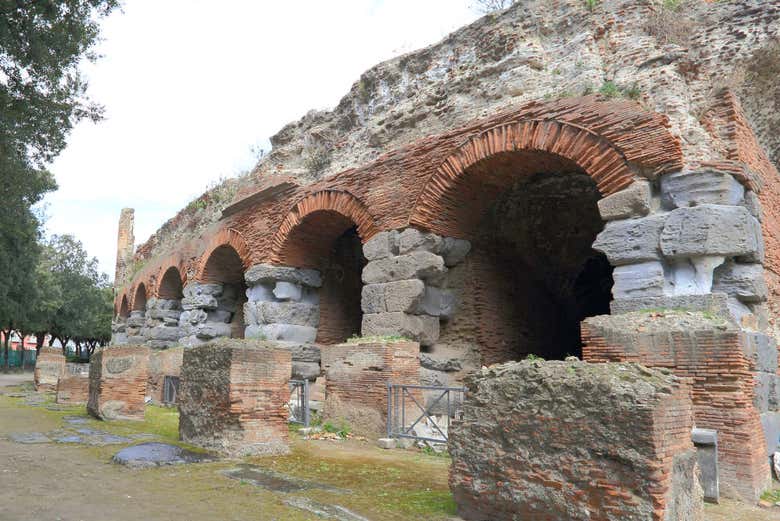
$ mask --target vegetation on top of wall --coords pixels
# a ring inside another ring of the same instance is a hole
[[[365,336],[356,335],[347,339],[347,343],[352,344],[379,343],[386,343],[407,342],[412,341],[405,337],[398,335]]]

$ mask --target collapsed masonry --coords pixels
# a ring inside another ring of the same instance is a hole
[[[274,149],[225,206],[209,205],[225,191],[204,194],[205,210],[185,209],[117,267],[128,275],[117,280],[114,344],[144,344],[156,350],[181,345],[187,350],[219,338],[257,337],[282,342],[292,353],[291,376],[316,380],[323,378],[322,350],[354,336],[398,335],[419,343],[419,382],[434,385],[457,384],[484,365],[520,360],[531,354],[554,360],[573,354],[591,362],[629,360],[669,368],[680,375],[714,379],[719,364],[729,382],[728,404],[697,384],[693,392],[695,426],[719,430],[724,492],[753,500],[769,480],[768,454],[775,450],[780,425],[775,334],[780,303],[780,217],[774,209],[780,199],[780,175],[769,156],[780,157],[771,118],[748,87],[714,85],[712,78],[729,77],[767,49],[780,33],[780,7],[750,0],[713,4],[691,1],[684,16],[694,34],[686,45],[675,44],[648,29],[647,22],[664,14],[655,3],[641,0],[604,0],[594,13],[572,0],[557,3],[527,2],[461,30],[437,45],[373,68],[333,112],[310,115],[273,137]],[[639,87],[641,102],[557,91],[552,101],[545,90],[565,84],[579,89],[582,78]],[[330,142],[330,167],[304,172],[312,140]],[[692,312],[692,338],[682,338],[665,310]],[[124,216],[119,247],[124,252],[131,222]],[[653,329],[652,336],[615,334],[639,328]]]

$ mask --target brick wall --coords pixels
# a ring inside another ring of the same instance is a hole
[[[170,376],[179,377],[183,361],[183,356],[184,348],[179,347],[162,350],[152,350],[150,353],[148,377],[147,395],[151,398],[152,402],[158,404],[162,403],[164,390],[164,376]]]
[[[60,377],[64,374],[66,361],[61,349],[48,347],[42,347],[36,359],[36,365],[34,371],[34,382],[36,390],[43,391],[55,391],[57,387],[57,383]]]
[[[291,354],[289,350],[276,348],[274,343],[256,340],[221,339],[212,343],[187,349],[184,353],[178,401],[180,413],[179,433],[182,441],[233,456],[256,454],[281,454],[289,452],[288,421],[289,382],[291,371]]]
[[[148,378],[149,348],[144,346],[112,346],[97,350],[91,357],[89,380],[89,396],[87,406],[88,413],[102,420],[124,419],[144,420],[146,390]]]
[[[693,425],[690,381],[660,371],[629,364],[588,364],[581,362],[535,362],[525,361],[493,366],[467,378],[468,393],[464,405],[464,419],[451,426],[449,448],[452,459],[450,483],[460,518],[470,521],[493,519],[520,521],[622,521],[626,519],[664,521],[700,519],[703,513],[702,491],[695,478],[696,458],[689,432]]]
[[[354,431],[369,435],[373,435],[384,432],[387,412],[387,383],[419,385],[420,366],[419,359],[419,344],[415,342],[389,342],[387,343],[371,343],[327,345],[321,347],[321,361],[326,377],[326,402],[324,408],[324,416],[334,421],[346,421]]]
[[[63,374],[58,381],[56,402],[61,404],[78,405],[87,403],[89,392],[89,364],[73,363],[67,363]]]
[[[744,353],[744,335],[740,330],[728,328],[725,323],[715,324],[699,313],[630,313],[622,315],[594,317],[583,322],[583,358],[590,362],[638,362],[649,366],[669,368],[679,375],[693,380],[693,408],[696,427],[717,430],[720,485],[722,495],[740,498],[753,502],[771,483],[759,413],[754,404],[754,377],[749,360]]]

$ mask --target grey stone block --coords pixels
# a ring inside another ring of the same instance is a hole
[[[599,200],[597,204],[602,219],[608,221],[646,216],[650,212],[651,206],[651,188],[649,182],[645,180],[637,180],[627,188],[603,198]]]
[[[679,172],[663,175],[660,180],[662,205],[668,209],[688,207],[705,204],[726,205],[738,205],[742,200],[745,192],[743,186],[732,176],[728,173],[710,170],[686,170]]]
[[[435,234],[427,232],[422,232],[414,228],[407,228],[400,233],[398,237],[398,250],[401,255],[417,251],[428,251],[436,254],[440,253],[444,242],[442,238]]]
[[[146,320],[144,316],[139,314],[135,314],[137,315],[132,315],[127,318],[126,323],[126,327],[136,328],[143,327],[145,324]],[[138,313],[137,311],[133,313]]]
[[[284,300],[300,301],[302,296],[302,289],[300,285],[284,281],[276,282],[273,292],[273,294],[277,299]]]
[[[664,290],[665,280],[663,267],[660,261],[650,261],[641,263],[619,266],[613,270],[613,274],[614,284],[612,290],[614,298],[654,297],[662,296]]]
[[[200,295],[195,295],[183,298],[182,300],[182,307],[185,311],[190,310],[198,309],[213,310],[219,308],[219,302],[213,295],[205,294]]]
[[[462,362],[460,358],[449,358],[437,357],[434,355],[426,353],[420,353],[420,365],[424,368],[434,371],[447,372],[456,372],[462,370],[463,366]]]
[[[257,325],[262,323],[262,314],[258,307],[263,303],[261,302],[247,301],[249,302],[244,303],[243,310],[243,317],[245,325]]]
[[[246,289],[246,294],[248,301],[252,302],[261,301],[271,301],[275,300],[273,292],[274,283],[268,282],[270,283],[259,283]]]
[[[593,248],[604,253],[612,265],[616,266],[660,259],[659,244],[662,229],[666,218],[666,214],[654,214],[643,218],[608,222],[593,244]]]
[[[754,403],[760,413],[780,411],[780,378],[775,373],[757,372],[753,374],[755,378],[754,399]]]
[[[747,189],[743,200],[743,204],[754,218],[756,218],[759,222],[763,222],[763,212],[761,204],[758,197],[755,192]]]
[[[183,288],[183,293],[184,297],[193,297],[201,295],[205,295],[222,296],[223,288],[222,284],[213,284],[191,283]]]
[[[231,333],[231,328],[230,324],[223,323],[205,322],[194,327],[195,336],[202,340],[208,340],[221,337],[230,337]]]
[[[717,430],[694,428],[692,432],[692,440],[697,450],[697,458],[700,472],[699,475],[700,483],[704,492],[704,499],[710,502],[717,503],[719,499],[718,456]]]
[[[384,291],[384,300],[387,311],[392,312],[401,311],[399,312],[416,313],[426,288],[423,282],[418,279],[411,279],[381,284]]]
[[[293,361],[306,362],[313,362],[319,364],[321,359],[321,351],[320,347],[314,344],[306,344],[286,342],[278,342],[279,347],[287,349],[291,351]]]
[[[384,284],[368,284],[363,286],[361,293],[361,308],[364,313],[380,313],[387,310],[384,298]]]
[[[763,266],[759,264],[744,264],[728,262],[715,269],[712,290],[723,292],[735,297],[743,302],[761,302],[767,300],[768,290],[764,276]]]
[[[720,293],[701,295],[686,295],[655,297],[629,298],[614,299],[610,304],[611,314],[618,314],[651,309],[679,309],[693,311],[706,311],[720,316],[724,318],[730,318],[727,295]]]
[[[366,259],[370,261],[377,260],[397,255],[398,253],[398,237],[399,233],[395,230],[378,232],[363,245],[363,253]]]
[[[724,256],[696,256],[696,257],[673,259],[668,262],[667,280],[669,293],[676,295],[705,294],[712,292],[713,273],[715,268],[724,262]]]
[[[751,360],[756,371],[765,372],[775,374],[778,368],[778,353],[776,341],[772,336],[758,332],[743,332],[745,338],[743,343],[745,355]]]
[[[154,340],[169,341],[176,341],[182,336],[181,331],[178,327],[172,327],[158,326],[150,329],[150,338]]]
[[[757,220],[742,206],[703,205],[689,208],[679,208],[669,213],[661,234],[661,252],[668,258],[692,257],[705,255],[738,256],[748,256],[758,254],[761,242],[760,227]]]
[[[399,335],[409,339],[414,340],[425,346],[433,345],[439,337],[439,318],[425,315],[412,315],[400,312],[388,312],[376,314],[364,314],[362,322],[362,335],[369,336]]]
[[[321,370],[320,364],[315,362],[292,361],[292,377],[295,379],[300,379],[313,380],[320,376]]]
[[[317,288],[321,287],[322,283],[319,271],[311,269],[304,269],[282,266],[277,266],[266,264],[258,264],[249,268],[245,273],[244,277],[247,285],[254,286],[260,283],[276,282],[281,281]]]
[[[232,319],[233,313],[226,310],[219,310],[209,311],[207,314],[207,321],[212,322],[217,322],[228,323]]]
[[[262,302],[258,304],[258,308],[262,317],[262,323],[269,324],[277,323],[311,327],[316,328],[319,323],[319,307],[303,303],[293,302]]]
[[[408,254],[381,259],[369,262],[362,271],[362,279],[365,284],[373,284],[428,277],[443,273],[447,270],[441,257],[430,252],[419,251]]]
[[[446,237],[444,241],[442,248],[441,254],[447,267],[451,267],[456,265],[463,261],[471,249],[471,244],[468,240]]]
[[[447,318],[453,316],[455,312],[456,300],[451,291],[431,286],[426,286],[424,294],[422,298],[418,303],[416,309],[418,313]]]
[[[179,323],[181,326],[198,324],[207,320],[207,314],[204,310],[197,308],[199,309],[189,310],[182,312],[179,319]]]
[[[771,456],[776,451],[780,450],[780,412],[769,412],[760,415],[760,418],[763,429],[766,444],[767,456]]]
[[[123,332],[113,333],[111,341],[111,345],[126,345],[128,342],[128,337],[126,333]]]
[[[298,343],[312,343],[316,340],[317,329],[313,327],[302,326],[289,324],[268,324],[259,327],[261,335],[268,340],[275,340]]]
[[[377,445],[379,448],[386,449],[392,449],[396,448],[396,440],[393,438],[379,438],[377,441]]]

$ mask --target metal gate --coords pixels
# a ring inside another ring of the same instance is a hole
[[[292,423],[302,424],[304,427],[308,427],[310,423],[309,384],[309,380],[290,380],[290,401],[288,405],[289,409],[289,422]]]
[[[452,419],[462,419],[463,411],[462,406],[466,391],[466,387],[447,387],[397,384],[388,383],[387,437],[408,438],[436,443],[447,443],[450,424]],[[425,391],[430,391],[427,400],[422,397]]]
[[[162,400],[164,404],[175,404],[177,400],[177,396],[179,387],[179,377],[173,376],[164,376],[163,395],[163,400]]]

